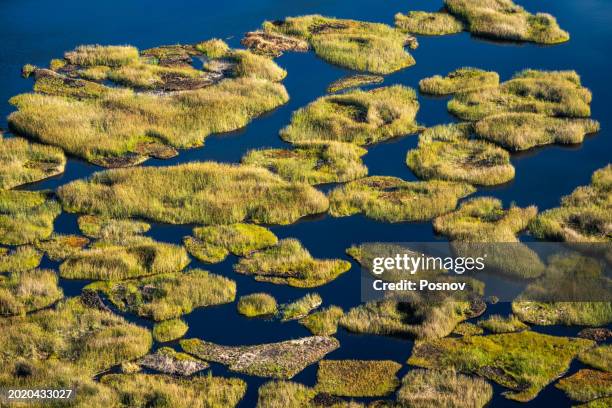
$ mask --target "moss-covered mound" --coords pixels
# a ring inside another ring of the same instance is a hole
[[[448,103],[448,109],[451,113],[464,120],[479,120],[491,115],[509,112],[519,112],[538,113],[550,116],[573,117],[590,117],[591,92],[581,85],[580,77],[573,71],[547,71],[525,70],[516,74],[509,80],[496,87],[490,87],[472,91],[457,93]]]
[[[364,91],[359,89],[349,91],[341,94],[324,96],[293,113],[290,125],[281,130],[280,134],[283,139],[292,143],[307,141],[336,141],[353,143],[359,145],[367,145],[412,133],[418,130],[415,119],[419,106],[414,90],[400,85],[396,85]]]
[[[50,309],[46,309],[26,316],[3,319],[0,334],[0,341],[3,351],[0,357],[3,366],[20,357],[30,362],[45,361],[45,363],[54,360],[73,365],[87,372],[89,376],[110,368],[124,361],[133,360],[146,354],[152,343],[151,335],[148,330],[127,322],[122,318],[111,313],[84,306],[79,299],[71,298]]]
[[[339,347],[339,343],[336,339],[329,337],[314,336],[274,343],[248,346],[225,346],[207,342],[197,339],[180,340],[181,346],[186,352],[204,360],[221,363],[228,366],[230,370],[256,376],[283,379],[290,379],[308,366],[323,358],[327,354]]]
[[[486,406],[493,396],[493,389],[489,383],[479,377],[472,377],[457,373],[451,369],[433,370],[411,369],[402,380],[402,384],[397,393],[397,399],[400,404],[415,408],[460,408],[467,407],[480,408]]]
[[[156,323],[153,328],[152,333],[154,340],[158,342],[169,342],[180,338],[184,336],[187,332],[189,328],[187,324],[184,320],[177,318],[173,318],[175,319],[166,320]]]
[[[439,125],[428,129],[419,137],[419,143],[417,148],[408,152],[406,161],[411,170],[420,178],[467,182],[473,184],[490,186],[507,182],[514,178],[515,170],[510,161],[510,156],[507,151],[491,143],[479,140],[469,139],[471,126],[464,124]]]
[[[281,21],[267,22],[263,24],[264,31],[270,33],[280,33],[308,41],[317,55],[329,62],[350,69],[380,74],[387,74],[415,64],[414,58],[404,50],[406,35],[399,30],[384,24],[341,19],[329,18],[318,15],[307,15],[296,17],[289,17]]]
[[[469,184],[436,180],[421,182],[408,182],[396,177],[384,176],[372,176],[347,183],[333,190],[329,195],[330,205],[330,214],[337,217],[348,216],[359,213],[363,213],[368,217],[379,220],[390,222],[417,221],[429,219],[452,210],[457,206],[457,200],[472,193],[476,190]]]
[[[317,184],[350,181],[367,175],[368,169],[362,162],[361,157],[368,152],[364,149],[349,143],[333,142],[303,142],[296,145],[294,149],[274,149],[250,150],[242,159],[242,163],[266,168],[289,181],[304,182],[311,184]]]
[[[52,234],[54,221],[61,211],[60,205],[49,192],[39,192],[17,191],[8,190],[6,191],[0,191],[0,244],[11,245],[20,245],[46,239]]]
[[[590,186],[579,186],[569,195],[562,198],[560,207],[544,211],[529,225],[530,230],[537,238],[574,242],[612,242],[612,237],[610,233],[610,226],[612,222],[612,164],[594,172]]]
[[[193,231],[193,236],[185,237],[183,241],[185,246],[191,255],[204,262],[213,263],[221,262],[231,253],[238,256],[244,256],[254,251],[269,247],[275,245],[278,241],[277,237],[267,228],[255,225],[238,223],[238,224],[208,226],[206,227],[196,227]]]
[[[160,168],[155,167],[118,169],[96,173],[90,179],[76,181],[63,186],[57,191],[67,211],[92,213],[114,217],[141,217],[156,221],[176,224],[197,223],[218,225],[240,222],[244,220],[269,224],[289,224],[306,215],[327,211],[328,202],[325,196],[310,186],[300,183],[288,182],[264,169],[249,166],[221,164],[213,162],[201,162]]]
[[[416,343],[408,363],[427,368],[454,368],[460,371],[475,373],[511,389],[505,396],[516,401],[526,402],[536,397],[539,391],[566,371],[571,361],[578,353],[591,347],[594,343],[584,339],[551,336],[527,331],[516,333],[510,333],[485,336],[470,336],[455,338],[446,338]]]
[[[545,13],[532,14],[510,0],[445,0],[445,5],[449,12],[462,20],[466,21],[467,30],[476,35],[494,39],[516,41],[526,41],[544,44],[555,44],[568,41],[570,37],[568,33],[560,28],[556,20],[552,15]]]
[[[209,364],[203,361],[193,357],[185,353],[178,352],[171,348],[167,347],[162,347],[155,352],[142,358],[137,361],[138,366],[154,370],[165,374],[185,376],[190,376],[205,369],[209,368]]]
[[[103,376],[100,382],[109,387],[118,395],[121,402],[116,406],[122,408],[143,408],[157,406],[166,406],[176,408],[215,407],[235,407],[246,393],[246,384],[243,380],[236,378],[228,378],[208,376],[200,376],[188,379],[182,379],[164,375],[140,374],[111,374]]]
[[[3,138],[0,131],[0,189],[9,189],[20,185],[38,181],[61,173],[64,171],[66,159],[62,151],[58,148],[29,143],[25,140],[20,138]]]
[[[85,237],[77,235],[70,235],[54,234],[48,239],[43,241],[39,241],[35,243],[36,248],[44,252],[52,261],[60,261],[79,254],[83,249],[83,248],[89,244],[90,240]]]
[[[478,137],[493,142],[513,151],[526,150],[537,146],[551,144],[577,144],[583,142],[585,135],[599,131],[599,122],[589,119],[556,118],[534,113],[501,113],[503,114],[489,116],[477,122],[473,128]]]
[[[597,369],[608,372],[612,372],[612,345],[606,344],[584,351],[578,357],[581,362]]]
[[[134,47],[128,47],[133,58],[115,59],[116,47],[92,46],[77,48],[74,52],[66,54],[65,63],[54,70],[35,69],[34,93],[21,94],[11,99],[11,103],[19,110],[10,115],[9,124],[15,132],[58,147],[69,153],[106,167],[121,167],[137,164],[150,157],[167,158],[177,155],[176,149],[201,146],[205,137],[212,133],[228,132],[243,127],[256,117],[287,102],[288,95],[284,87],[276,82],[284,78],[286,72],[269,59],[243,50],[231,50],[226,46],[213,57],[205,54],[208,47],[207,42],[192,46],[168,46],[144,51],[140,57]],[[196,54],[208,58],[204,71],[191,67],[191,60]],[[113,81],[122,87],[109,87],[98,82],[106,80]],[[158,92],[137,92],[140,90],[154,90]]]
[[[604,397],[612,396],[612,373],[586,369],[582,369],[572,375],[561,379],[555,386],[564,391],[568,397],[575,401],[585,402]]]
[[[389,394],[395,390],[399,384],[399,379],[395,376],[401,367],[397,362],[386,360],[382,361],[370,360],[322,360],[319,364],[317,375],[317,382],[316,387],[317,391],[333,395],[353,397],[371,397],[384,396]]]
[[[497,87],[499,84],[499,75],[495,72],[475,68],[465,67],[454,70],[443,77],[437,75],[419,80],[419,89],[421,93],[436,95],[446,95],[461,92],[471,91],[491,87]]]
[[[265,293],[255,293],[243,296],[241,296],[237,304],[237,309],[239,313],[248,317],[267,316],[276,314],[278,310],[277,301],[273,296]]]
[[[103,291],[107,296],[120,310],[132,312],[140,316],[152,318],[157,321],[175,318],[190,313],[196,308],[222,304],[235,301],[236,286],[233,280],[198,269],[194,269],[183,273],[163,274],[140,279],[117,282],[100,282],[92,284],[90,288]]]
[[[612,302],[607,301],[612,286],[612,282],[603,272],[601,263],[595,259],[575,254],[557,254],[550,257],[548,265],[542,277],[528,285],[512,304],[513,311],[520,319],[529,323],[541,325],[558,325],[556,324],[595,326],[605,325],[612,322]]]
[[[512,315],[506,317],[499,315],[491,315],[486,319],[479,321],[478,324],[481,327],[493,333],[505,333],[516,332],[529,329],[529,326],[528,326],[517,318],[516,316]]]
[[[338,259],[329,259],[321,260],[313,258],[307,250],[303,248],[297,239],[283,239],[275,246],[261,251],[255,252],[240,260],[234,267],[235,271],[243,274],[254,275],[256,280],[280,284],[285,284],[296,287],[314,287],[324,285],[350,269],[350,262]]]
[[[279,57],[286,51],[304,52],[309,50],[309,46],[308,42],[299,38],[292,37],[277,33],[258,30],[258,31],[247,32],[241,42],[241,44],[248,48],[252,52],[270,57]]]
[[[395,23],[396,27],[403,31],[415,34],[426,35],[441,35],[452,34],[460,32],[464,29],[464,25],[460,20],[445,12],[410,11],[406,14],[398,13],[395,16]]]
[[[80,251],[64,261],[60,267],[60,274],[63,278],[74,279],[118,280],[180,271],[188,265],[190,261],[185,249],[176,245],[158,242],[150,238],[141,236],[135,236],[122,242],[110,241],[98,241],[91,248]]]
[[[131,236],[146,233],[150,228],[150,224],[140,221],[125,219],[114,219],[96,216],[85,215],[78,218],[78,224],[79,228],[84,235],[91,238],[95,238],[107,240],[121,240]]]
[[[332,336],[337,332],[339,320],[344,314],[342,308],[332,305],[332,306],[310,314],[307,316],[299,320],[300,324],[304,325],[313,335],[324,336]]]
[[[32,246],[20,246],[12,250],[10,248],[0,247],[0,273],[13,272],[20,272],[33,269],[39,266],[43,255]]]
[[[329,93],[335,93],[346,89],[355,88],[366,85],[376,84],[384,82],[384,77],[376,75],[365,75],[361,74],[359,75],[353,75],[341,78],[333,82],[328,86],[327,91]]]
[[[56,273],[51,270],[43,270],[36,269],[28,271],[16,272],[11,273],[7,276],[0,275],[0,315],[20,315],[46,307],[54,303],[63,297],[63,291],[58,285],[58,279]]]
[[[351,332],[362,333],[407,336],[419,339],[437,338],[446,336],[451,333],[458,323],[472,317],[477,314],[473,305],[468,302],[459,302],[447,301],[436,304],[431,304],[422,302],[416,303],[399,302],[395,300],[384,300],[380,301],[373,301],[363,304],[351,309],[340,319],[339,324]]]
[[[319,307],[322,303],[322,298],[316,293],[310,293],[288,304],[284,305],[281,309],[281,316],[283,321],[296,320],[306,317],[309,313]]]

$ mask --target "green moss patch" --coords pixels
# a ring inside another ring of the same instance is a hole
[[[585,402],[612,395],[612,373],[586,369],[582,369],[572,375],[561,379],[555,386],[565,392],[568,397],[575,401]]]
[[[125,219],[114,219],[88,215],[78,217],[78,226],[82,233],[88,237],[109,240],[120,240],[130,236],[142,234],[146,232],[150,229],[150,224],[140,221]]]
[[[263,31],[270,33],[278,33],[295,37],[308,41],[317,55],[329,62],[350,69],[380,74],[387,74],[415,64],[414,58],[405,51],[406,35],[399,30],[384,24],[366,22],[351,20],[329,18],[318,15],[308,15],[296,17],[289,17],[281,21],[263,23]]]
[[[71,298],[50,309],[46,309],[35,313],[3,320],[3,328],[0,332],[0,340],[3,350],[0,360],[4,366],[19,357],[31,361],[59,361],[73,365],[87,372],[89,376],[110,368],[124,361],[133,360],[146,354],[152,343],[150,331],[127,322],[122,318],[109,312],[86,307],[76,298]]]
[[[484,333],[484,330],[479,326],[473,323],[467,322],[461,322],[453,329],[452,333],[460,336],[464,336],[479,335]]]
[[[278,310],[276,299],[271,295],[264,293],[255,293],[243,296],[241,296],[237,304],[237,309],[239,313],[248,317],[267,316],[276,314]]]
[[[207,376],[203,376],[186,379],[182,379],[164,375],[140,374],[111,374],[102,377],[101,383],[109,387],[118,395],[121,402],[117,407],[135,407],[142,408],[154,406],[167,406],[175,408],[212,407],[235,407],[246,393],[246,384],[242,379]]]
[[[53,234],[50,238],[44,241],[38,241],[35,245],[38,249],[46,253],[46,254],[51,260],[56,261],[64,260],[77,255],[83,250],[83,248],[89,244],[89,239],[85,237],[77,235],[71,235]]]
[[[283,321],[295,320],[300,319],[305,317],[312,311],[319,307],[322,303],[322,299],[319,294],[313,293],[309,293],[293,302],[285,305],[281,308],[281,315]]]
[[[264,55],[270,57],[280,57],[284,52],[289,51],[304,52],[309,50],[309,45],[307,41],[298,38],[292,37],[277,33],[258,30],[256,31],[247,32],[241,42],[241,44],[248,48],[252,52],[260,55]]]
[[[159,168],[155,167],[120,169],[96,173],[89,179],[76,181],[63,186],[58,191],[65,207],[68,211],[93,213],[114,217],[140,217],[159,222],[178,224],[194,223],[213,224],[228,224],[248,220],[256,223],[277,224],[289,224],[306,215],[325,212],[329,204],[325,196],[310,186],[300,183],[288,182],[264,169],[249,166],[221,164],[212,162],[202,162]]]
[[[316,336],[280,342],[249,346],[225,346],[207,342],[197,339],[182,340],[180,344],[186,352],[207,361],[217,362],[228,366],[230,370],[256,376],[283,379],[290,379],[305,368],[319,360],[332,351],[339,347],[339,343],[335,338]]]
[[[469,139],[471,126],[463,124],[457,125],[440,125],[427,129],[419,138],[419,143],[417,148],[408,152],[406,161],[409,168],[418,176],[425,179],[439,179],[451,181],[457,181],[480,185],[494,185],[506,183],[514,178],[515,170],[510,161],[510,154],[505,150],[487,141]]]
[[[178,352],[168,347],[162,347],[152,354],[150,354],[138,360],[137,365],[166,374],[174,375],[189,376],[206,369],[209,368],[209,364],[184,353]]]
[[[431,340],[415,344],[412,355],[407,363],[427,368],[454,368],[460,371],[475,373],[511,389],[504,395],[510,399],[522,402],[529,401],[536,397],[540,390],[557,378],[567,370],[571,361],[578,353],[591,347],[594,343],[584,339],[551,336],[527,331],[516,333],[510,333],[485,336],[472,336]]]
[[[91,248],[81,251],[64,261],[60,266],[60,276],[67,279],[118,280],[180,271],[189,264],[189,258],[184,248],[176,245],[158,242],[150,238],[139,236],[120,242],[98,241]]]
[[[400,85],[396,85],[364,91],[358,89],[348,91],[342,94],[325,96],[294,112],[290,125],[281,130],[280,134],[283,139],[292,143],[307,141],[336,141],[353,143],[359,145],[367,145],[416,132],[418,128],[415,119],[419,106],[414,90]]]
[[[342,308],[335,306],[330,306],[330,307],[314,312],[299,320],[299,323],[305,326],[313,335],[324,336],[332,336],[337,332],[339,320],[344,314]]]
[[[600,126],[598,122],[590,119],[555,118],[533,113],[505,113],[489,116],[477,122],[474,127],[475,132],[478,137],[488,140],[511,150],[525,150],[537,146],[551,144],[577,144],[583,142],[585,135],[599,131]]]
[[[448,103],[448,109],[451,113],[464,120],[479,120],[491,115],[509,112],[517,112],[540,113],[548,116],[571,117],[590,117],[591,92],[586,88],[581,86],[580,78],[575,71],[547,71],[525,70],[514,75],[511,80],[504,82],[498,87],[490,87],[468,92],[457,93]]]
[[[403,31],[415,34],[426,35],[444,35],[457,33],[463,31],[464,27],[463,23],[458,19],[451,15],[445,12],[435,12],[411,11],[406,14],[397,13],[395,16],[395,23],[396,27]]]
[[[56,273],[51,270],[42,270],[36,269],[32,270],[12,273],[7,276],[0,276],[0,315],[20,315],[46,307],[54,303],[63,297],[63,291],[58,285],[58,279]]]
[[[58,148],[29,143],[25,140],[20,138],[3,138],[0,132],[0,189],[9,189],[20,185],[34,182],[62,173],[64,170],[66,159],[62,151]]]
[[[9,191],[0,191],[0,244],[11,245],[20,245],[46,239],[52,234],[54,220],[60,214],[61,210],[59,203],[54,199],[51,193],[47,192]]]
[[[516,332],[529,329],[529,326],[520,321],[516,316],[512,315],[506,317],[499,315],[490,315],[487,319],[479,321],[478,325],[483,328],[490,332],[495,333],[505,333]]]
[[[400,302],[393,300],[384,300],[380,301],[373,301],[363,304],[351,309],[340,319],[339,324],[347,330],[358,333],[406,336],[421,339],[444,337],[451,333],[457,324],[482,312],[482,310],[476,311],[470,302],[459,302],[447,301],[436,304],[420,302],[416,303]]]
[[[88,287],[103,291],[108,297],[119,309],[158,321],[175,318],[191,313],[195,308],[217,305],[231,302],[235,299],[236,287],[235,282],[227,278],[198,269],[194,269],[183,273],[163,274],[140,279],[117,282],[101,282],[92,284]]]
[[[366,85],[376,84],[384,82],[384,77],[376,75],[365,75],[361,74],[359,75],[353,75],[341,78],[333,82],[328,86],[327,91],[329,93],[335,93],[346,89],[355,88]]]
[[[411,369],[402,380],[402,384],[397,393],[397,399],[400,404],[416,408],[430,408],[434,407],[455,408],[469,407],[480,408],[485,406],[492,399],[493,391],[491,385],[481,378],[468,376],[456,373],[453,369],[435,370]]]
[[[396,375],[402,366],[394,361],[385,360],[381,361],[353,360],[322,360],[319,364],[316,387],[317,391],[333,395],[355,397],[369,397],[384,396],[389,394],[395,390],[400,383]]]
[[[419,89],[421,93],[436,95],[445,95],[481,89],[489,87],[497,87],[499,84],[499,75],[495,72],[474,68],[467,67],[457,69],[449,73],[445,76],[436,75],[432,77],[425,78],[419,81]]]
[[[568,33],[560,28],[556,20],[552,15],[545,13],[532,14],[510,0],[479,0],[475,1],[457,0],[445,0],[445,6],[450,13],[465,21],[467,29],[474,35],[501,40],[520,41],[526,41],[544,44],[555,44],[568,41],[570,37]]]
[[[152,333],[154,340],[158,342],[169,342],[180,338],[184,336],[187,332],[189,327],[185,321],[181,319],[175,318],[174,319],[166,320],[156,323],[153,328]]]
[[[238,223],[238,224],[197,227],[193,229],[193,236],[185,237],[183,242],[189,253],[201,261],[211,263],[221,262],[231,253],[238,256],[244,256],[254,251],[275,245],[278,241],[277,237],[267,228],[255,225]]]
[[[13,272],[20,272],[33,269],[39,266],[43,255],[32,246],[20,246],[12,250],[8,248],[0,247],[0,273]]]
[[[368,152],[364,149],[349,143],[333,142],[303,142],[296,145],[294,149],[274,149],[250,150],[242,159],[242,163],[266,168],[273,172],[278,174],[286,180],[311,184],[317,184],[350,181],[367,175],[367,168],[362,162],[361,157]]]
[[[314,287],[324,285],[350,269],[350,262],[338,259],[321,260],[313,258],[307,250],[303,248],[297,239],[283,239],[274,247],[253,253],[242,259],[234,266],[236,272],[249,275],[255,275],[255,280],[280,284],[285,284],[296,287]]]
[[[594,172],[590,186],[579,186],[569,195],[562,198],[560,207],[544,211],[529,225],[530,231],[537,237],[543,239],[550,239],[571,242],[612,242],[612,238],[609,233],[609,227],[612,222],[612,207],[610,203],[610,192],[612,188],[612,164]]]
[[[612,372],[612,345],[606,344],[585,351],[579,354],[578,358],[583,363],[600,370],[608,372]]]
[[[359,213],[363,213],[368,217],[378,220],[390,222],[417,221],[429,219],[452,210],[456,207],[458,199],[467,196],[476,190],[469,184],[435,180],[422,182],[408,182],[396,177],[384,176],[372,176],[347,183],[333,190],[329,195],[330,205],[330,214],[337,217],[348,216]]]

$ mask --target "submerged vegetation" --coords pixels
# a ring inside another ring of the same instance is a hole
[[[485,406],[492,399],[493,389],[489,383],[479,377],[472,377],[457,373],[452,369],[433,370],[411,369],[402,380],[402,384],[397,393],[398,402],[407,406],[415,408],[461,408],[465,407],[480,408]]]
[[[351,360],[322,360],[318,365],[316,391],[327,393],[333,395],[353,397],[369,397],[384,396],[389,394],[395,390],[399,384],[399,379],[395,376],[402,366],[396,362],[387,360],[383,361]]]
[[[351,90],[341,94],[324,96],[314,101],[293,113],[290,125],[280,131],[281,138],[292,143],[307,141],[336,141],[352,143],[359,145],[368,145],[416,132],[418,128],[415,119],[419,106],[414,90],[400,85],[395,85],[364,91],[359,89]]]
[[[544,211],[529,225],[530,231],[537,237],[543,239],[550,239],[571,242],[612,242],[612,237],[610,233],[610,226],[612,222],[612,206],[610,202],[610,192],[612,188],[612,164],[594,172],[590,185],[578,187],[569,195],[562,198],[560,207]]]
[[[237,304],[237,309],[239,313],[248,317],[253,317],[273,315],[277,313],[278,307],[276,299],[272,296],[266,293],[254,293],[249,295],[241,296]]]
[[[507,151],[495,145],[485,141],[469,139],[471,126],[467,124],[452,124],[448,125],[437,125],[424,131],[419,137],[418,147],[408,152],[407,159],[407,164],[414,173],[421,178],[428,179],[437,179],[467,182],[473,184],[490,186],[507,182],[514,178],[515,170],[510,161],[510,156]]]
[[[427,368],[453,368],[459,371],[475,373],[511,389],[503,395],[510,399],[523,402],[529,401],[536,397],[540,390],[560,376],[567,370],[572,359],[581,352],[591,347],[594,343],[589,340],[575,338],[557,337],[526,331],[516,333],[497,334],[485,336],[471,336],[431,340],[415,344],[412,355],[407,363]]]
[[[414,34],[427,35],[441,35],[457,33],[463,31],[464,27],[463,23],[458,19],[451,15],[445,12],[435,12],[411,11],[406,14],[397,13],[395,16],[395,24],[400,30]]]
[[[119,218],[128,217],[141,217],[155,221],[177,224],[198,223],[218,225],[235,223],[247,220],[258,223],[275,224],[289,224],[306,215],[324,212],[328,206],[327,198],[315,189],[302,183],[288,182],[264,169],[250,166],[222,164],[213,162],[199,162],[167,167],[156,167],[117,169],[96,173],[89,179],[72,182],[59,188],[58,193],[66,210],[73,212],[83,212]]]
[[[182,273],[164,274],[140,279],[117,282],[102,282],[91,284],[89,288],[103,291],[111,302],[121,310],[130,312],[158,321],[176,318],[192,312],[195,308],[222,304],[231,302],[235,299],[236,289],[235,282],[227,278],[198,269],[194,269]]]
[[[185,237],[183,241],[185,246],[191,255],[203,262],[214,263],[221,262],[231,253],[238,256],[244,256],[254,251],[269,247],[277,244],[278,240],[276,236],[267,228],[255,225],[236,223],[238,224],[208,226],[194,228],[192,236]]]
[[[335,93],[347,89],[352,88],[356,88],[364,85],[368,85],[381,83],[384,81],[384,77],[376,75],[354,75],[341,78],[333,82],[328,86],[327,91],[329,93]]]
[[[510,0],[445,0],[445,6],[451,14],[465,21],[467,30],[476,35],[495,39],[517,41],[527,41],[544,44],[555,44],[564,42],[569,40],[569,34],[560,28],[556,20],[552,15],[545,13],[532,14]]]
[[[64,170],[66,159],[62,151],[58,148],[36,144],[29,143],[25,140],[20,138],[3,138],[0,131],[0,189],[7,189],[34,182],[62,173]]]
[[[61,210],[59,203],[55,200],[52,193],[43,191],[39,192],[0,190],[0,244],[9,245],[19,245],[31,243],[49,238],[53,230],[53,223],[56,217],[60,214]]]
[[[274,149],[250,150],[242,159],[242,163],[266,168],[289,181],[296,182],[305,182],[309,184],[317,184],[350,181],[367,175],[368,169],[362,162],[361,157],[367,153],[365,149],[349,143],[333,142],[302,142],[296,144],[294,149]]]
[[[249,346],[223,346],[196,339],[180,340],[181,347],[188,353],[204,360],[220,363],[228,366],[230,370],[256,376],[283,379],[290,379],[308,366],[323,358],[327,354],[339,347],[339,343],[336,339],[329,337],[312,336],[288,341]]]
[[[395,177],[385,176],[373,176],[350,182],[333,190],[329,195],[330,205],[329,211],[332,216],[339,217],[348,216],[359,213],[363,213],[368,217],[378,220],[390,222],[417,221],[426,220],[455,209],[459,199],[472,193],[476,190],[469,184],[435,180],[419,182],[408,182]]]
[[[436,95],[445,95],[481,89],[489,87],[497,87],[499,84],[499,76],[496,72],[473,68],[466,67],[457,69],[449,73],[444,77],[437,75],[419,80],[419,89],[421,93]]]
[[[296,17],[289,17],[281,21],[265,22],[262,29],[267,33],[278,33],[306,40],[310,44],[317,55],[329,62],[350,69],[380,74],[387,74],[415,64],[414,58],[404,50],[407,38],[401,31],[384,24],[342,19],[329,18],[318,15],[307,15]]]
[[[279,241],[277,245],[265,250],[255,252],[241,259],[233,266],[236,272],[248,275],[254,275],[256,280],[278,284],[286,284],[291,286],[308,288],[320,286],[333,280],[341,274],[349,270],[351,266],[349,262],[338,259],[329,259],[321,260],[313,258],[307,250],[295,239],[288,238]]]

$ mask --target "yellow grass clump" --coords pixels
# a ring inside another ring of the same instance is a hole
[[[58,285],[58,281],[57,274],[51,270],[41,270],[35,269],[30,271],[13,272],[6,276],[0,275],[0,315],[4,316],[11,315],[20,315],[47,307],[54,303],[63,297],[63,291]]]
[[[272,296],[266,293],[255,293],[243,296],[241,296],[237,304],[237,309],[239,313],[248,317],[268,316],[276,314],[278,309],[276,299]]]
[[[464,27],[463,23],[455,17],[445,12],[435,12],[411,11],[406,14],[398,13],[395,16],[395,24],[400,30],[414,34],[427,35],[444,35],[457,33],[463,31]]]
[[[471,91],[491,87],[497,87],[499,84],[499,75],[495,72],[482,70],[477,68],[464,67],[455,70],[449,73],[444,77],[437,75],[419,80],[419,89],[421,93],[436,95],[446,95],[461,92]]]
[[[62,151],[58,148],[29,143],[25,140],[20,138],[3,138],[0,132],[0,189],[9,189],[24,184],[35,182],[62,173],[65,167],[66,159]]]
[[[39,192],[0,190],[0,244],[11,245],[20,245],[46,239],[51,236],[53,229],[53,223],[55,219],[61,212],[61,208],[58,202],[54,198],[52,193],[43,191]]]
[[[376,84],[384,82],[384,77],[376,75],[367,75],[361,74],[359,75],[353,75],[341,78],[333,82],[328,86],[327,91],[329,93],[335,93],[347,89],[352,88],[356,88],[365,85]]]
[[[333,395],[353,397],[378,397],[387,395],[394,391],[399,384],[397,373],[402,365],[394,361],[386,360],[322,360],[319,364],[317,375],[317,383],[315,387],[317,391]]]
[[[29,270],[38,267],[43,255],[32,246],[28,245],[23,246],[19,246],[15,249],[11,249],[4,247],[0,247],[0,273],[13,272],[20,272]]]

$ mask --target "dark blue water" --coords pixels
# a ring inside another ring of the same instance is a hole
[[[31,89],[31,82],[19,78],[21,66],[26,63],[44,66],[52,59],[81,43],[130,44],[143,48],[164,44],[191,43],[214,37],[222,38],[237,47],[243,32],[259,27],[264,20],[311,13],[381,22],[392,24],[394,13],[409,10],[437,10],[442,1],[356,0],[283,1],[277,0],[210,2],[183,0],[170,2],[158,0],[87,2],[72,0],[1,0],[0,8],[0,128],[6,128],[6,116],[13,110],[7,101],[11,96]],[[504,80],[521,69],[575,69],[582,77],[583,83],[593,91],[592,116],[601,122],[601,132],[587,139],[582,145],[569,147],[551,146],[512,156],[517,178],[506,185],[478,190],[477,195],[494,195],[506,204],[537,205],[541,210],[557,206],[561,196],[570,193],[576,186],[588,183],[592,172],[610,162],[612,120],[608,104],[612,97],[610,51],[612,28],[612,4],[605,0],[526,0],[519,2],[532,11],[546,11],[556,16],[562,28],[568,30],[573,38],[569,43],[551,47],[528,44],[504,44],[476,39],[465,33],[441,37],[419,37],[420,47],[412,52],[418,62],[415,66],[385,77],[385,85],[398,83],[414,87],[421,78],[469,66],[498,71]],[[283,146],[277,131],[288,124],[293,111],[324,94],[327,84],[351,72],[328,64],[311,54],[289,54],[276,60],[290,73],[284,82],[291,98],[290,102],[238,131],[209,137],[202,148],[185,151],[169,161],[150,160],[146,165],[165,165],[201,160],[236,162],[250,148]],[[279,237],[297,237],[316,257],[345,257],[344,250],[352,244],[370,241],[427,241],[436,239],[430,223],[383,224],[360,216],[339,219],[326,216],[307,218],[291,226],[272,228]],[[224,344],[254,344],[306,336],[310,333],[298,323],[247,319],[237,314],[233,304],[198,310],[186,317],[190,327],[187,337],[197,337]],[[328,358],[390,359],[404,363],[410,354],[412,342],[405,339],[351,334],[341,329],[337,336],[342,346]],[[391,175],[414,181],[414,176],[405,165],[405,153],[417,144],[415,135],[372,146],[365,158],[370,174]],[[232,269],[235,257],[217,265],[203,265],[194,260],[191,266],[204,268],[237,280],[239,295],[262,291],[270,292],[281,302],[291,301],[304,294],[306,290],[255,282],[252,278],[234,273]],[[353,269],[326,286],[316,289],[326,304],[337,304],[346,309],[359,303],[360,291],[358,267],[353,263]],[[29,189],[53,189],[69,181],[87,176],[101,169],[76,159],[70,159],[63,175],[28,186]],[[430,126],[455,120],[446,112],[446,98],[420,97],[419,123]],[[149,235],[161,241],[180,243],[193,226],[154,225]],[[521,406],[567,406],[571,403],[555,387],[548,387],[532,402]],[[66,233],[76,232],[76,216],[63,213],[56,222],[56,231]],[[250,385],[241,406],[254,406],[258,386],[265,380],[243,376]],[[310,386],[315,382],[316,366],[310,366],[294,379]],[[580,328],[548,327],[535,330],[558,335],[575,335]],[[62,281],[66,295],[77,295],[86,282]],[[492,406],[519,406],[500,396],[501,388],[497,386]],[[491,306],[487,313],[510,313],[509,304]],[[220,375],[235,375],[219,365],[213,365],[213,373]],[[45,258],[44,267],[58,267]],[[580,365],[574,362],[569,372],[575,371]]]

